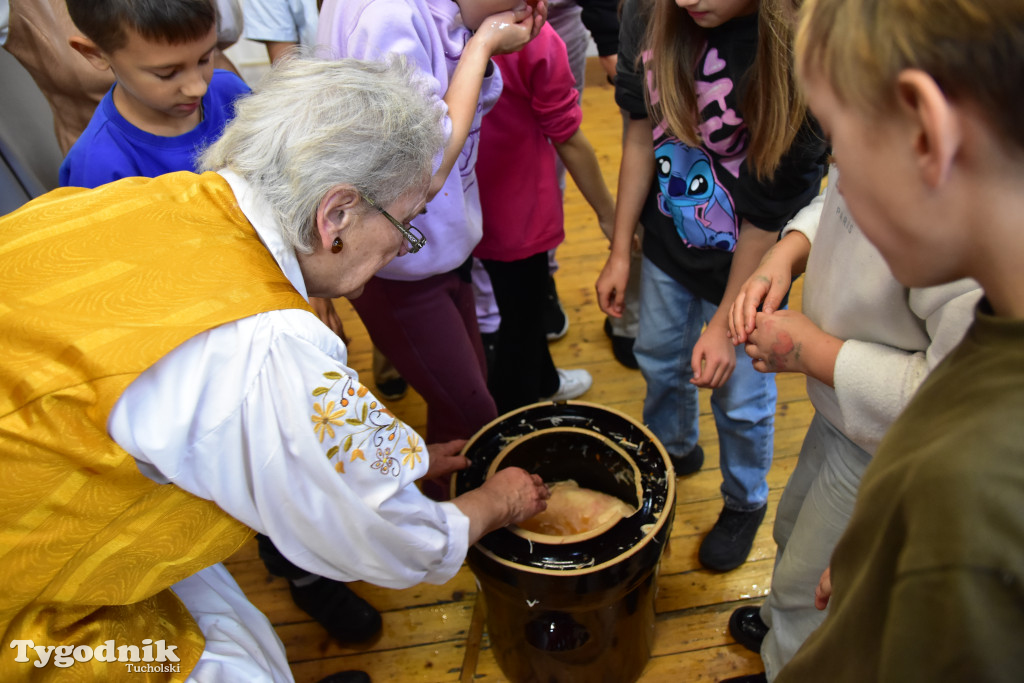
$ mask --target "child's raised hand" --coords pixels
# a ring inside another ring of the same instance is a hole
[[[475,33],[474,37],[482,39],[489,48],[491,55],[511,53],[517,51],[538,35],[546,19],[547,5],[542,0],[536,10],[527,4],[515,9],[491,15],[485,19]]]
[[[727,335],[727,328],[713,321],[707,327],[696,343],[691,358],[691,366],[693,373],[690,383],[699,387],[710,388],[716,388],[722,386],[730,377],[735,367],[736,361],[736,352]]]

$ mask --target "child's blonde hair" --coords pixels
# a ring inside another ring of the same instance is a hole
[[[1024,1],[1015,0],[805,0],[795,46],[801,72],[811,70],[824,76],[840,101],[872,114],[884,113],[896,105],[898,73],[908,68],[921,69],[931,76],[951,101],[971,101],[989,121],[999,136],[1024,152]]]
[[[761,180],[770,177],[791,145],[806,116],[806,102],[796,83],[792,57],[792,43],[799,0],[760,0],[758,14],[759,29],[758,48],[755,60],[742,80],[741,111],[751,135],[747,156],[747,164]],[[654,56],[649,65],[659,97],[657,102],[649,105],[653,116],[663,122],[674,136],[692,146],[701,144],[699,129],[700,115],[697,106],[695,71],[706,41],[704,30],[671,0],[655,0],[644,43]]]

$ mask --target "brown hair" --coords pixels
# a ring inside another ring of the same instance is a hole
[[[840,101],[872,113],[883,113],[896,105],[896,82],[900,72],[910,68],[923,70],[931,76],[950,100],[973,101],[999,134],[1019,150],[1024,150],[1024,86],[1024,2],[1017,0],[805,0],[795,46],[800,71],[813,70],[825,76]]]
[[[782,157],[792,144],[806,116],[806,102],[795,80],[792,57],[792,43],[798,0],[760,0],[758,14],[758,47],[755,59],[744,78],[741,99],[742,114],[751,134],[747,163],[759,178],[766,179],[774,173]],[[671,0],[655,0],[644,43],[654,54],[650,67],[660,101],[650,106],[653,116],[663,122],[673,135],[689,145],[700,145],[699,114],[696,105],[695,70],[705,43],[705,31]]]
[[[128,39],[126,29],[131,29],[148,40],[174,44],[179,44],[197,40],[205,36],[216,23],[217,14],[212,0],[66,0],[69,15],[78,29],[101,49],[109,54],[124,47]]]

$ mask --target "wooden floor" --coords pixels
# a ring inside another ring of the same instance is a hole
[[[717,575],[701,568],[696,558],[700,541],[716,519],[721,507],[717,440],[706,391],[701,394],[701,442],[707,457],[701,472],[678,480],[678,501],[670,545],[662,561],[656,601],[657,621],[653,655],[640,680],[644,683],[713,681],[762,670],[760,658],[734,643],[726,631],[729,613],[742,604],[757,604],[768,590],[775,549],[770,533],[776,504],[791,471],[813,411],[805,394],[802,376],[778,377],[779,398],[775,442],[775,459],[769,478],[769,509],[747,563],[732,572]],[[383,632],[375,642],[357,648],[341,647],[292,603],[285,582],[269,576],[258,557],[254,542],[229,560],[228,567],[254,603],[268,615],[286,646],[297,682],[311,682],[336,671],[362,668],[377,683],[420,681],[428,683],[481,681],[487,683],[506,681],[489,648],[482,609],[472,573],[464,566],[453,580],[441,586],[423,584],[400,592],[357,582],[353,588],[383,613]],[[571,321],[567,336],[550,346],[557,366],[587,368],[594,377],[594,386],[581,400],[607,405],[640,419],[645,386],[640,373],[617,364],[602,329],[604,317],[597,305],[593,285],[607,255],[607,245],[588,207],[570,180],[566,195],[566,241],[559,249],[558,292]],[[622,122],[611,89],[590,64],[583,104],[583,130],[597,150],[609,188],[616,188]],[[346,300],[336,302],[352,341],[350,362],[370,383],[371,351],[365,331]],[[411,391],[404,399],[388,404],[395,414],[417,429],[425,427],[424,402]],[[790,306],[800,306],[799,280]]]

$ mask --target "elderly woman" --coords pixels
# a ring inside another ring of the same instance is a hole
[[[416,433],[388,412],[346,365],[346,347],[310,312],[307,296],[352,296],[383,265],[411,250],[406,224],[424,208],[433,159],[442,146],[440,114],[403,65],[295,59],[275,68],[254,94],[239,103],[236,118],[203,159],[210,172],[127,179],[92,190],[57,189],[0,220],[0,269],[5,275],[0,311],[5,347],[0,357],[0,446],[3,462],[0,558],[0,624],[14,655],[0,658],[0,679],[63,673],[49,646],[74,645],[75,664],[102,681],[162,669],[199,680],[291,680],[283,647],[266,618],[250,605],[221,563],[256,531],[268,535],[287,558],[308,571],[342,581],[361,579],[392,588],[447,581],[459,569],[469,545],[493,529],[543,510],[548,492],[537,477],[509,467],[481,488],[444,504],[425,499],[413,482],[427,474],[459,467],[458,442],[426,448]],[[156,661],[130,664],[132,647]]]

